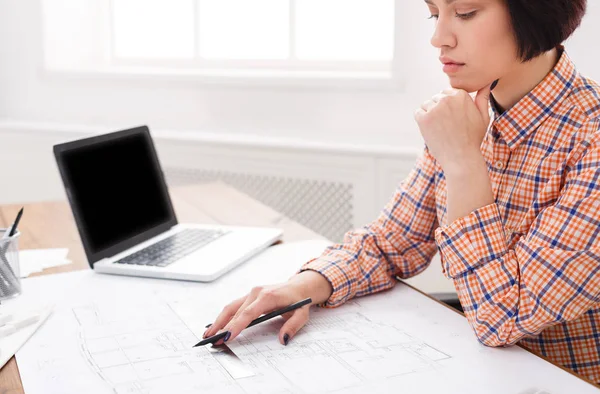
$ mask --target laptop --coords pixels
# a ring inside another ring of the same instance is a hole
[[[180,224],[176,217],[155,148],[147,126],[135,128],[65,143],[54,146],[54,154],[90,267],[96,272],[111,274],[208,282],[217,278],[279,240],[283,233],[281,229],[271,228],[193,224]]]

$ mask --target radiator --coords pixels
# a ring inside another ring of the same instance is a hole
[[[167,167],[164,172],[168,185],[175,186],[212,182],[218,180],[228,184],[312,230],[335,242],[341,241],[345,233],[353,228],[353,185],[349,183],[329,182],[320,180],[250,174],[245,173],[183,168],[171,168]]]

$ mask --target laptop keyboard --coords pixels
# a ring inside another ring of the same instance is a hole
[[[115,264],[146,265],[145,266],[165,267],[196,251],[206,245],[227,234],[228,231],[196,229],[185,229],[173,235],[115,262]]]

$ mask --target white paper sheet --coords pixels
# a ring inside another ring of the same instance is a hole
[[[30,304],[22,308],[17,303],[12,303],[8,305],[0,305],[0,311],[4,314],[13,314],[17,319],[21,317],[27,317],[35,314],[39,315],[38,321],[25,327],[10,335],[0,338],[0,368],[2,368],[19,349],[35,332],[46,320],[51,312],[51,307],[47,306],[40,306],[32,309]]]
[[[29,276],[33,273],[40,272],[47,268],[71,264],[71,261],[67,259],[68,249],[64,248],[58,248],[56,249],[44,249],[22,250],[19,253],[20,278],[25,278]]]
[[[250,373],[242,377],[231,372],[227,362],[234,360],[232,356],[205,348],[190,348],[226,303],[250,290],[253,286],[285,280],[306,260],[319,254],[326,244],[308,242],[274,247],[211,284],[99,275],[88,271],[24,280],[24,296],[32,298],[46,296],[56,299],[55,311],[44,326],[19,351],[17,358],[25,390],[29,394],[116,393],[307,393],[347,392],[352,393],[401,391],[405,393],[505,393],[544,392],[555,394],[590,394],[600,392],[596,388],[519,348],[495,349],[480,345],[463,317],[403,285],[396,286],[393,290],[354,300],[337,309],[312,308],[310,323],[285,347],[278,342],[277,335],[283,319],[275,319],[248,329],[229,345]]]

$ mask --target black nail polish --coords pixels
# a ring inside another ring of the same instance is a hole
[[[206,324],[205,328],[210,328],[212,325],[212,323],[211,323],[207,325]]]
[[[284,345],[287,345],[289,340],[289,336],[286,332],[286,334],[284,334],[283,341],[284,341]]]
[[[224,338],[224,342],[228,342],[227,341],[230,337],[231,336],[231,332],[228,331]]]
[[[497,85],[499,81],[498,79],[494,81],[490,87],[490,91],[493,91],[494,89]]]

